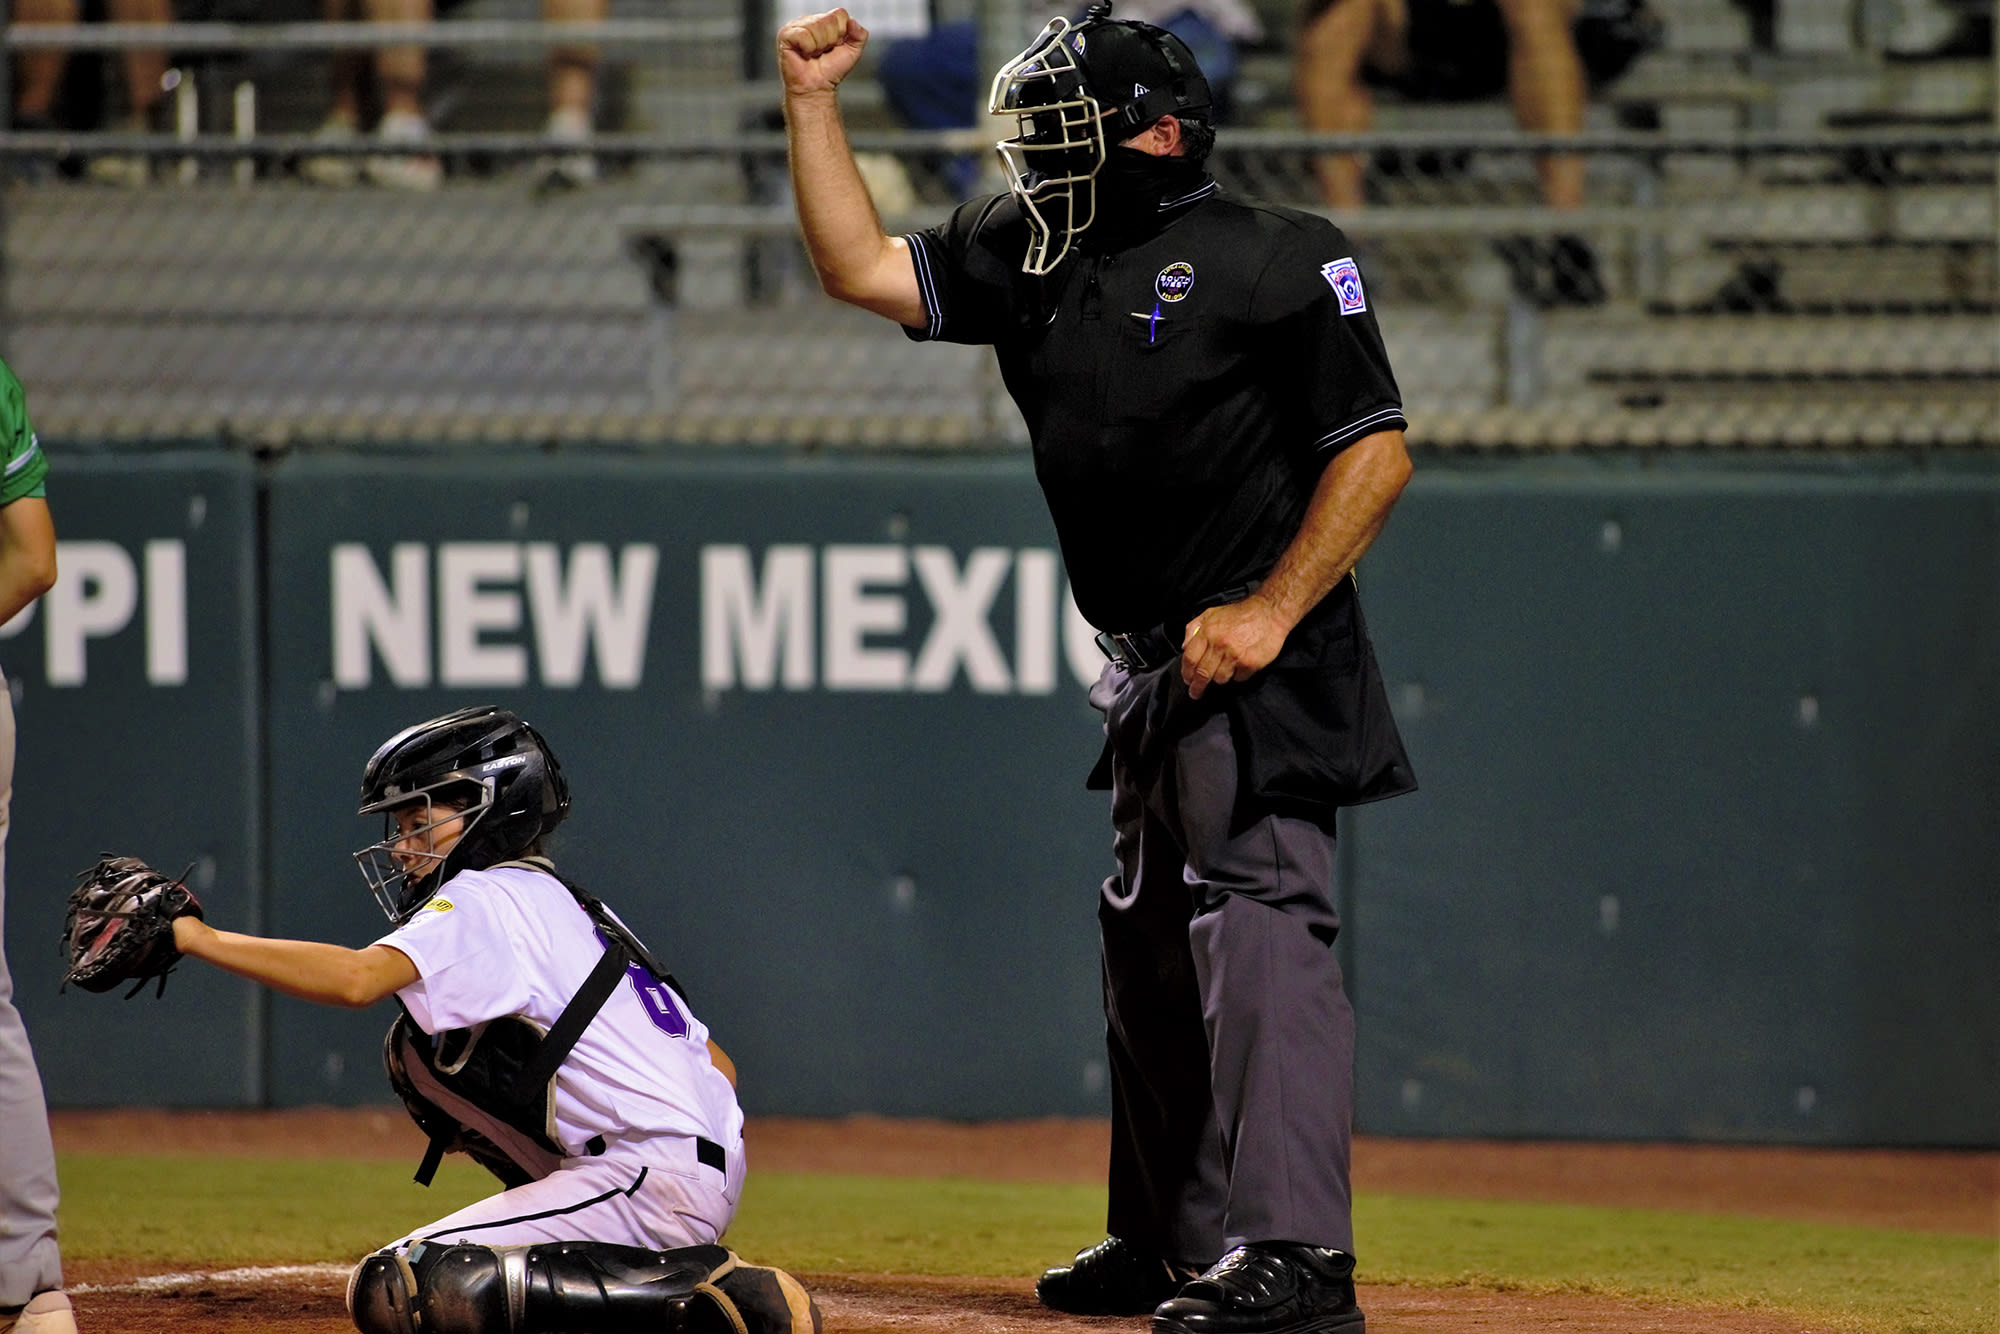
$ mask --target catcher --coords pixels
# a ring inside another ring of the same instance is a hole
[[[820,1328],[817,1308],[788,1274],[743,1264],[719,1244],[740,1199],[745,1169],[734,1069],[670,977],[611,911],[557,874],[541,843],[571,809],[559,761],[534,728],[508,711],[478,706],[421,723],[390,738],[365,766],[360,815],[384,817],[384,837],[354,855],[395,929],[363,950],[213,930],[184,886],[130,859],[105,859],[71,898],[69,980],[96,990],[163,977],[184,954],[308,1001],[360,1008],[394,995],[401,1009],[384,1046],[391,1081],[431,1143],[417,1178],[427,1184],[443,1152],[467,1151],[509,1188],[416,1230],[360,1263],[349,1282],[348,1308],[363,1334],[524,1334],[605,1327],[780,1334]]]

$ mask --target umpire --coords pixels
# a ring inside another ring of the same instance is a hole
[[[1075,1314],[1153,1314],[1155,1334],[1271,1334],[1362,1330],[1354,1295],[1349,1181],[1353,1024],[1333,946],[1339,924],[1331,899],[1336,809],[1413,790],[1414,780],[1390,716],[1350,575],[1410,477],[1400,401],[1351,244],[1323,218],[1232,198],[1204,170],[1212,135],[1208,86],[1186,46],[1158,27],[1114,20],[1100,3],[1077,25],[1058,18],[994,79],[991,107],[1020,130],[999,146],[1011,192],[962,204],[941,228],[887,237],[854,166],[835,97],[868,35],[843,9],[794,20],[777,34],[796,196],[805,242],[828,294],[900,322],[912,338],[993,344],[1007,387],[1024,416],[1077,601],[1110,660],[1090,697],[1105,717],[1106,746],[1092,785],[1110,788],[1118,872],[1104,884],[1099,910],[1113,1108],[1108,1239],[1040,1280],[1042,1302]]]

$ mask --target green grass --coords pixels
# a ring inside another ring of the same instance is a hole
[[[1990,1239],[1644,1210],[1366,1195],[1355,1206],[1364,1281],[1522,1291],[1584,1293],[1794,1313],[1862,1334],[1992,1334],[2000,1325],[2000,1246]],[[410,1183],[407,1163],[72,1154],[62,1156],[64,1252],[77,1260],[129,1257],[169,1266],[348,1260],[491,1191],[491,1179],[468,1163],[447,1162],[429,1191]],[[754,1173],[729,1242],[748,1257],[800,1271],[1027,1276],[1102,1234],[1103,1192],[1096,1187]]]
[[[76,1259],[132,1258],[167,1266],[203,1266],[320,1261],[350,1261],[491,1192],[496,1183],[486,1172],[460,1159],[444,1163],[428,1191],[411,1181],[412,1164],[316,1159],[231,1158],[218,1156],[61,1154],[57,1160],[63,1199],[58,1219],[63,1255]]]

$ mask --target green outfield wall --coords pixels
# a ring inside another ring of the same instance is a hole
[[[487,699],[530,715],[561,753],[578,801],[556,855],[666,956],[741,1069],[750,1111],[999,1117],[1106,1110],[1092,892],[1109,865],[1104,799],[1081,786],[1099,739],[1082,683],[1097,669],[1026,460],[720,459],[581,451],[549,455],[59,454],[51,489],[73,591],[0,634],[0,660],[19,691],[22,757],[9,859],[8,948],[56,1103],[380,1102],[382,1010],[353,1015],[267,998],[192,966],[156,1001],[55,994],[62,888],[104,846],[196,869],[217,923],[364,944],[386,928],[348,854],[377,835],[352,814],[361,762],[408,721]],[[1973,454],[1954,459],[1602,458],[1428,459],[1360,575],[1364,602],[1423,789],[1343,825],[1342,946],[1361,1023],[1359,1120],[1375,1133],[1996,1145],[2000,1138],[2000,463]],[[131,1082],[105,1083],[108,1050]]]

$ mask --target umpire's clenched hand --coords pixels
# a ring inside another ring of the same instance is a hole
[[[857,63],[868,39],[868,31],[842,7],[828,12],[803,16],[784,24],[776,35],[780,74],[787,96],[800,96],[833,92]]]
[[[1242,680],[1269,664],[1281,651],[1292,625],[1284,616],[1254,594],[1239,602],[1205,609],[1186,624],[1182,648],[1181,673],[1191,697],[1198,699],[1209,685]]]

